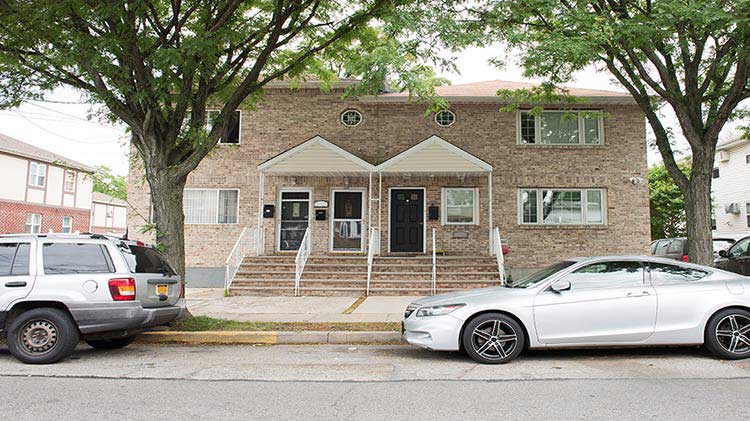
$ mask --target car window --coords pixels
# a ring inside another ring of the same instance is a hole
[[[561,261],[546,267],[531,274],[519,280],[512,283],[507,286],[514,288],[529,288],[570,266],[576,263],[572,261]]]
[[[750,238],[746,238],[741,240],[732,247],[729,252],[729,256],[734,258],[746,256],[750,256]]]
[[[732,246],[733,242],[734,241],[728,240],[713,240],[712,242],[713,246],[713,250],[714,252],[718,252],[722,250],[727,250]]]
[[[651,243],[651,253],[654,254],[655,254],[659,241],[655,241]]]
[[[643,285],[643,269],[640,262],[626,261],[609,261],[591,264],[581,268],[561,278],[571,283],[571,291],[580,290],[636,286]]]
[[[43,246],[43,252],[44,270],[45,274],[65,274],[88,273],[113,273],[114,269],[110,258],[105,246],[101,244],[89,243],[45,243]]]
[[[654,254],[659,255],[665,255],[667,251],[668,246],[670,245],[672,241],[670,240],[660,240],[656,247],[656,250]]]
[[[673,241],[672,241],[668,248],[667,253],[682,253],[683,251],[683,245],[684,241],[682,240],[675,240]]]
[[[29,275],[29,256],[30,244],[26,243],[0,243],[0,276],[12,276]]]
[[[122,250],[131,272],[136,273],[163,273],[174,274],[175,272],[159,252],[153,248],[142,246],[130,246],[128,247],[123,247]]]
[[[652,283],[657,284],[682,283],[700,280],[709,274],[709,272],[691,268],[668,264],[658,263],[649,263],[650,275]]]

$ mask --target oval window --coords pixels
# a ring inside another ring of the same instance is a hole
[[[439,126],[446,127],[451,126],[455,121],[455,115],[452,111],[448,110],[441,110],[435,114],[435,121]]]
[[[341,115],[341,122],[346,126],[352,127],[356,126],[361,123],[362,119],[362,115],[359,111],[355,110],[345,110]]]

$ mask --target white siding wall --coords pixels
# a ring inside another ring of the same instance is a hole
[[[110,205],[102,203],[95,202],[93,203],[92,220],[92,227],[102,228],[125,229],[127,228],[127,212],[126,207]]]
[[[47,188],[46,203],[47,205],[60,206],[62,202],[63,186],[64,170],[63,168],[50,166],[48,170],[48,176],[46,188]]]
[[[0,185],[0,199],[16,201],[24,201],[25,197],[27,180],[28,164],[26,160],[17,158],[11,156],[0,154],[0,166],[3,172],[3,179]]]
[[[44,197],[45,193],[44,190],[40,189],[29,188],[28,190],[27,197],[27,202],[33,203],[36,204],[43,204],[44,202]]]
[[[720,177],[712,180],[712,191],[714,210],[717,226],[714,235],[727,235],[737,237],[750,234],[750,229],[747,223],[747,203],[750,203],[750,165],[746,161],[745,155],[750,153],[750,146],[746,142],[729,150],[729,161],[722,162],[717,153],[715,166],[719,167]],[[737,203],[740,208],[740,214],[725,213],[725,206],[731,203]]]
[[[77,208],[90,210],[92,205],[93,180],[91,176],[87,174],[83,173],[78,173],[77,181],[77,185],[76,200],[75,207]]]
[[[113,228],[119,228],[123,229],[127,228],[127,211],[125,207],[115,206],[114,209],[114,213]]]

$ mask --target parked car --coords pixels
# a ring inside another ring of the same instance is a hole
[[[719,256],[714,262],[714,266],[721,269],[747,276],[750,276],[750,236],[738,240],[729,250],[720,251]]]
[[[99,235],[28,235],[0,235],[0,335],[5,336],[10,353],[24,363],[44,364],[56,362],[70,356],[81,338],[94,348],[109,349],[125,347],[141,332],[155,326],[164,325],[181,316],[185,307],[184,290],[180,278],[157,250],[142,243],[115,239]]]
[[[679,238],[672,238],[655,240],[651,244],[652,255],[687,262],[689,261],[688,252],[688,239],[684,237]],[[735,240],[731,238],[720,237],[712,238],[713,252],[714,259],[718,257],[721,250],[726,250],[734,244]]]
[[[524,350],[565,347],[680,345],[703,345],[720,358],[737,359],[750,357],[750,278],[713,268],[661,258],[660,257],[594,257],[573,259],[556,263],[510,285],[438,295],[417,300],[408,306],[404,314],[403,333],[408,343],[428,349],[454,351],[462,349],[479,363],[506,363],[519,356]]]

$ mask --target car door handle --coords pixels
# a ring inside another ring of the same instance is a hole
[[[636,293],[632,292],[627,294],[627,297],[632,298],[648,296],[651,294],[647,291],[644,291],[640,293]]]
[[[12,288],[23,287],[27,286],[27,282],[23,281],[12,281],[14,282],[9,282],[5,283],[5,287]]]

